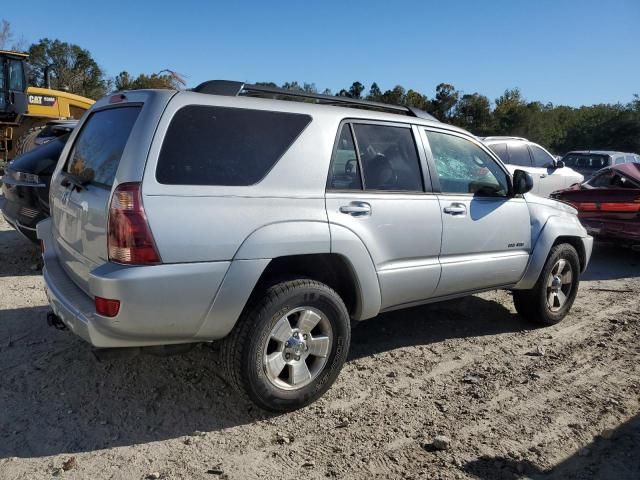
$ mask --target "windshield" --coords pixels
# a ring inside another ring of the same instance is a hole
[[[598,170],[604,167],[608,166],[609,157],[607,155],[597,154],[580,154],[568,153],[563,159],[566,167],[573,167],[581,169],[585,169]]]

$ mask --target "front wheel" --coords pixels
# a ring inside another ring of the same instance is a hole
[[[226,376],[238,391],[265,410],[276,411],[291,411],[312,403],[324,393],[335,381],[346,359],[350,342],[350,322],[347,310],[340,296],[328,286],[314,280],[298,279],[277,284],[267,289],[263,296],[248,309],[221,347]]]
[[[580,264],[578,254],[573,246],[569,244],[558,244],[552,248],[538,280],[531,290],[514,290],[513,295],[515,308],[520,315],[531,321],[548,325],[552,325],[561,321],[568,313],[575,299],[578,290],[580,271]]]

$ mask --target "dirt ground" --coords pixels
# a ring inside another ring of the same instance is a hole
[[[165,358],[145,356],[97,363],[89,346],[75,336],[46,326],[47,304],[40,275],[38,251],[0,219],[0,480],[45,478],[94,479],[336,478],[639,479],[640,471],[640,253],[598,245],[571,314],[558,326],[536,329],[516,316],[509,292],[493,292],[443,304],[395,312],[363,323],[354,330],[351,356],[334,387],[317,403],[290,415],[266,415],[239,399],[215,373],[216,353],[211,347],[199,347],[184,355]],[[442,434],[451,440],[444,450],[435,449],[432,440]]]

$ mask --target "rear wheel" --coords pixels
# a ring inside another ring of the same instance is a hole
[[[350,324],[348,312],[340,296],[326,285],[313,280],[300,279],[279,283],[267,289],[263,296],[248,309],[229,336],[224,340],[221,351],[226,376],[237,390],[263,409],[274,411],[288,411],[298,409],[318,399],[335,381],[346,359],[350,342]]]
[[[579,283],[580,267],[579,257],[574,247],[568,244],[557,244],[551,251],[538,280],[531,290],[514,290],[513,295],[515,308],[520,315],[531,321],[548,325],[552,325],[561,321],[568,313],[576,297]]]

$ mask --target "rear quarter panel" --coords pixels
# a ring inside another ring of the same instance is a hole
[[[184,91],[171,100],[160,122],[149,153],[143,184],[144,205],[153,234],[163,262],[225,261],[235,259],[268,258],[303,249],[302,243],[311,242],[312,253],[330,252],[330,240],[325,207],[324,193],[331,152],[339,119],[334,115],[314,112],[311,122],[265,177],[252,186],[165,185],[156,181],[156,167],[163,140],[172,118],[179,109],[190,104],[271,110],[277,110],[271,102],[258,99],[195,94]],[[308,108],[288,101],[286,111],[309,114]]]

